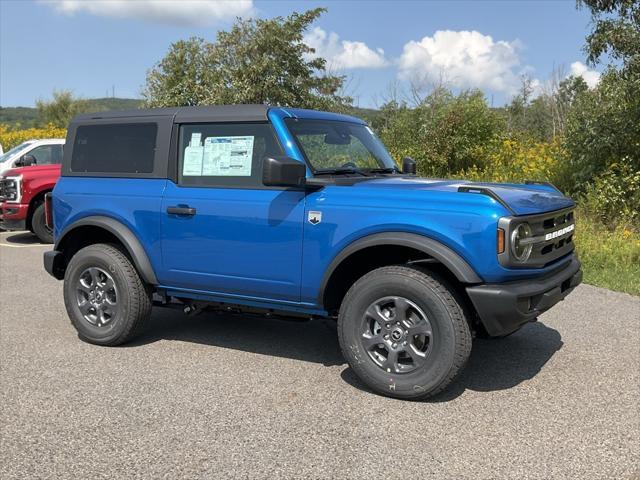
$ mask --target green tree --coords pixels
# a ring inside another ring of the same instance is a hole
[[[640,2],[629,0],[580,0],[579,5],[586,6],[591,11],[593,30],[587,37],[585,49],[590,63],[595,64],[601,62],[604,55],[612,59],[598,86],[594,90],[582,93],[575,102],[568,119],[566,138],[566,146],[571,154],[576,185],[581,187],[610,168],[626,165],[633,171],[640,171],[640,84]]]
[[[640,170],[640,94],[640,77],[634,76],[624,80],[615,71],[609,70],[602,78],[598,87],[581,95],[574,103],[568,117],[565,144],[571,155],[573,176],[578,190],[614,164],[627,164],[636,171]]]
[[[200,38],[191,38],[187,40],[181,40],[172,44],[166,56],[147,74],[146,87],[143,93],[148,106],[156,107],[197,105],[203,103],[208,94],[210,89],[215,88],[219,82],[215,71],[211,65],[214,48],[212,44]]]
[[[533,81],[531,77],[527,75],[521,75],[521,84],[517,95],[512,100],[507,109],[509,121],[509,126],[511,130],[521,130],[526,129],[527,114],[533,92]]]
[[[47,101],[40,99],[36,101],[36,105],[38,112],[39,122],[42,124],[51,124],[61,128],[66,128],[69,122],[75,115],[87,112],[91,110],[91,106],[86,100],[75,98],[71,92],[67,90],[54,91],[52,95],[54,99]]]
[[[382,107],[379,131],[382,139],[397,159],[408,155],[416,160],[419,173],[423,175],[436,176],[445,176],[453,172],[458,172],[483,163],[482,147],[500,138],[505,128],[503,118],[489,108],[482,92],[476,90],[461,92],[458,96],[443,88],[437,88],[427,96],[414,108],[410,108],[405,104],[390,102]]]
[[[587,36],[585,49],[588,56],[588,61],[592,64],[600,63],[603,56],[608,55],[612,61],[608,64],[613,68],[617,69],[617,64],[621,65],[621,72],[639,74],[640,66],[640,2],[636,0],[578,0],[578,5],[586,8],[591,12],[593,28],[592,32]]]
[[[343,109],[351,103],[351,99],[339,94],[345,80],[343,76],[329,75],[325,68],[326,62],[323,58],[314,57],[315,50],[303,42],[304,31],[326,10],[319,8],[300,13],[294,13],[285,18],[238,20],[229,31],[220,31],[214,44],[200,38],[193,38],[172,44],[167,55],[148,72],[144,94],[148,106],[168,106],[218,104],[259,103],[310,108]]]
[[[560,82],[558,91],[555,95],[557,98],[558,103],[568,110],[581,95],[588,91],[588,86],[582,76],[570,76]]]
[[[629,222],[639,228],[640,197],[633,191],[631,178],[637,183],[640,170],[640,78],[640,3],[632,0],[580,0],[578,5],[587,7],[591,11],[593,29],[586,39],[586,50],[589,64],[605,63],[608,67],[596,88],[582,93],[575,99],[568,118],[565,144],[571,158],[571,168],[576,192],[585,192],[582,202],[590,208],[592,214],[607,220],[610,225],[616,222]]]

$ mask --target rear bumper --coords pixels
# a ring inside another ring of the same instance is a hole
[[[10,231],[17,230],[26,230],[26,221],[29,205],[25,205],[21,204],[4,202],[0,204],[0,228]]]
[[[566,297],[582,280],[581,264],[574,254],[562,267],[544,277],[500,284],[487,284],[467,287],[467,292],[487,332],[492,336],[502,336],[514,332],[526,323],[534,320],[542,313],[547,310]]]

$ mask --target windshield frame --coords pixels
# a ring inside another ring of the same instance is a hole
[[[285,118],[284,122],[299,151],[303,157],[307,165],[314,176],[332,174],[336,175],[349,174],[354,174],[358,175],[358,172],[372,173],[366,176],[373,176],[381,174],[380,172],[373,172],[373,170],[384,169],[394,169],[396,173],[400,173],[400,169],[387,150],[386,147],[367,124],[350,121],[336,120],[297,118]],[[366,129],[371,136],[371,139],[378,148],[378,152],[372,151],[367,144],[358,138],[363,147],[367,150],[370,155],[379,165],[371,168],[363,168],[359,167],[351,168],[347,167],[344,172],[340,172],[341,166],[337,165],[332,168],[326,168],[318,169],[310,159],[296,132],[291,127],[291,123],[326,124],[344,124],[354,127]],[[381,158],[378,155],[381,151],[383,154]]]

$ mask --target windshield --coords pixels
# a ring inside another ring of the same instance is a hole
[[[292,133],[315,173],[336,173],[341,170],[349,171],[358,170],[362,171],[383,169],[396,170],[395,163],[383,145],[368,126],[360,124],[337,121],[319,120],[311,120],[287,118],[285,121],[289,130]]]
[[[23,143],[11,149],[2,155],[0,157],[0,163],[4,162],[14,155],[28,148],[33,142],[23,142]]]

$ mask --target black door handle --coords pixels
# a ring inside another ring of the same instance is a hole
[[[171,207],[167,207],[167,213],[170,214],[178,215],[183,216],[192,216],[196,214],[196,209],[191,207],[169,206]]]

